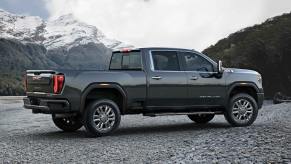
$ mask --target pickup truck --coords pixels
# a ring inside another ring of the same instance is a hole
[[[53,121],[57,127],[65,131],[75,131],[84,126],[88,135],[95,137],[107,135],[113,132],[120,125],[121,115],[134,114],[142,114],[146,116],[181,115],[186,115],[193,121],[199,124],[204,124],[212,120],[215,115],[223,114],[228,122],[233,126],[247,126],[252,124],[258,115],[258,111],[262,106],[264,95],[261,75],[255,71],[243,69],[227,68],[222,67],[222,61],[215,62],[205,55],[194,50],[173,48],[141,48],[137,49],[126,49],[112,52],[111,60],[107,71],[86,70],[27,70],[25,81],[27,97],[24,98],[24,108],[31,109],[33,113],[38,113],[51,114]]]

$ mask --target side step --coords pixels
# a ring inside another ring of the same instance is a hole
[[[206,112],[175,112],[169,113],[171,112],[161,113],[143,113],[144,116],[154,117],[157,116],[163,116],[178,115],[193,115],[200,114],[198,115],[203,114],[222,114],[222,112],[218,111],[214,112],[210,112],[204,111]]]

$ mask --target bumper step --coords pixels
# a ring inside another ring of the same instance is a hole
[[[24,108],[28,109],[32,109],[32,112],[35,113],[44,113],[48,114],[57,113],[65,113],[69,111],[70,109],[70,105],[68,101],[67,100],[63,100],[45,99],[38,99],[25,97],[24,99],[23,97],[24,104]]]

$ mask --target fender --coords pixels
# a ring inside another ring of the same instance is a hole
[[[100,88],[104,89],[105,88],[112,89],[116,89],[121,93],[123,101],[123,108],[121,112],[122,114],[126,108],[127,104],[127,98],[126,93],[122,87],[119,84],[115,83],[110,83],[104,82],[106,83],[92,83],[87,86],[83,91],[81,95],[81,99],[80,112],[83,113],[85,109],[85,103],[87,95],[94,89],[98,89]]]
[[[257,93],[261,92],[260,91],[260,90],[255,83],[247,81],[239,81],[237,82],[232,83],[227,87],[227,91],[226,100],[230,100],[229,99],[229,97],[232,90],[236,87],[249,87],[253,88],[256,92]],[[226,101],[226,104],[225,105],[227,106],[228,101]]]

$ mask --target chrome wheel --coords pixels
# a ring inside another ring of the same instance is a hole
[[[102,132],[111,130],[114,125],[116,116],[112,108],[108,105],[101,105],[96,108],[96,109],[93,116],[93,121],[95,124],[97,130]]]
[[[232,110],[232,114],[234,118],[236,121],[241,123],[248,122],[252,117],[254,110],[254,108],[251,102],[246,99],[239,99],[233,103]]]

